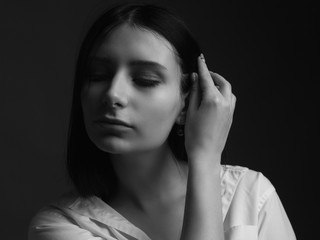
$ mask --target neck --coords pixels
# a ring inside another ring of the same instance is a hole
[[[118,200],[127,202],[130,201],[140,208],[145,209],[149,208],[156,204],[164,204],[180,198],[185,195],[186,189],[187,169],[186,165],[177,160],[175,160],[167,144],[156,150],[147,152],[124,155],[111,155],[110,157],[119,183],[116,196]]]

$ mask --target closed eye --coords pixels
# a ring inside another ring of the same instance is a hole
[[[158,76],[151,74],[147,73],[147,74],[142,73],[144,74],[133,74],[131,77],[132,82],[136,85],[140,87],[154,87],[160,84],[162,82],[161,81]],[[109,82],[113,80],[114,74],[110,73],[106,73],[102,72],[101,73],[97,72],[98,73],[89,73],[86,75],[86,79],[90,82]]]
[[[137,77],[139,78],[134,78],[133,81],[134,81],[136,85],[143,87],[154,87],[160,84],[161,82],[159,80],[155,80],[148,78],[142,77],[144,78],[140,77],[141,78]]]

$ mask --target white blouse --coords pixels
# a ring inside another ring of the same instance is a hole
[[[274,187],[264,175],[244,167],[226,165],[222,165],[221,172],[222,205],[225,240],[295,240],[296,238],[289,220]],[[151,239],[140,229],[135,226],[110,206],[97,197],[84,198],[73,196],[66,197],[66,196],[43,208],[35,215],[30,224],[29,231],[28,240],[128,240],[132,239],[145,240]]]

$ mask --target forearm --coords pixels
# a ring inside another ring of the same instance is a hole
[[[182,232],[180,240],[192,240],[196,239],[203,240],[224,240],[224,235],[222,217],[220,173],[220,156],[217,156],[218,159],[209,159],[205,156],[200,159],[189,159],[189,170],[184,219]]]

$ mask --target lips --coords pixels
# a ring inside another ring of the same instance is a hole
[[[104,125],[107,124],[109,125],[122,126],[126,127],[131,128],[132,126],[124,121],[120,120],[121,119],[111,118],[102,118],[97,120],[94,122],[100,124]]]

